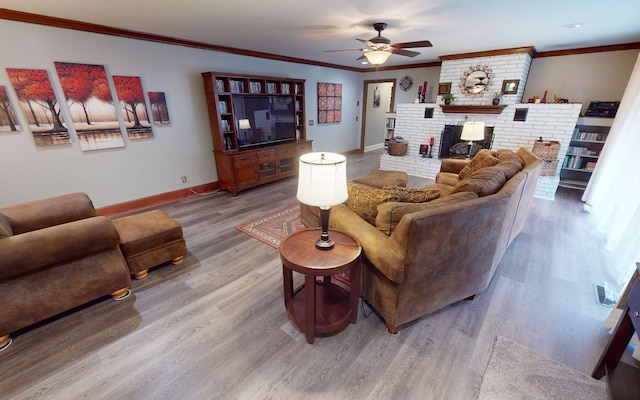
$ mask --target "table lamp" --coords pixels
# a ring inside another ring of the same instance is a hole
[[[473,141],[484,140],[485,138],[485,126],[484,122],[479,122],[469,121],[464,123],[460,139],[464,141],[468,141],[469,146],[468,157],[471,158],[471,152],[473,144]]]
[[[247,137],[246,130],[250,130],[251,129],[250,120],[248,119],[239,119],[238,122],[238,129],[241,130],[245,131],[245,140]]]
[[[324,152],[315,152],[302,155],[299,160],[299,172],[297,198],[301,203],[320,208],[321,232],[320,238],[316,242],[316,248],[323,250],[328,250],[334,247],[334,242],[329,238],[328,227],[330,208],[346,201],[348,197],[346,171],[346,157],[340,154]]]

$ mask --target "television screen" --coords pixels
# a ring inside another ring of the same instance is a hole
[[[233,95],[233,109],[236,128],[236,132],[239,148],[291,140],[296,139],[295,118],[295,113],[293,96],[238,95]]]

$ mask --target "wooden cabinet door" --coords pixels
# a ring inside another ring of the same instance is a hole
[[[233,170],[235,181],[236,186],[257,181],[258,179],[257,163],[257,158],[255,152],[250,154],[245,154],[233,156]]]

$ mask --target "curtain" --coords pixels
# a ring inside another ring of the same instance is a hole
[[[635,262],[640,260],[640,55],[639,55],[609,133],[608,137],[582,199],[587,205],[598,222],[598,230],[605,233],[607,238],[606,249],[611,252],[615,261],[615,265],[606,266],[605,272],[619,286],[626,285],[635,269]]]

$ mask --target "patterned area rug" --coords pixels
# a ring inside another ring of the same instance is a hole
[[[235,227],[242,232],[276,249],[278,249],[281,242],[284,237],[291,233],[305,228],[301,221],[299,208],[299,204],[296,204],[258,218]]]

